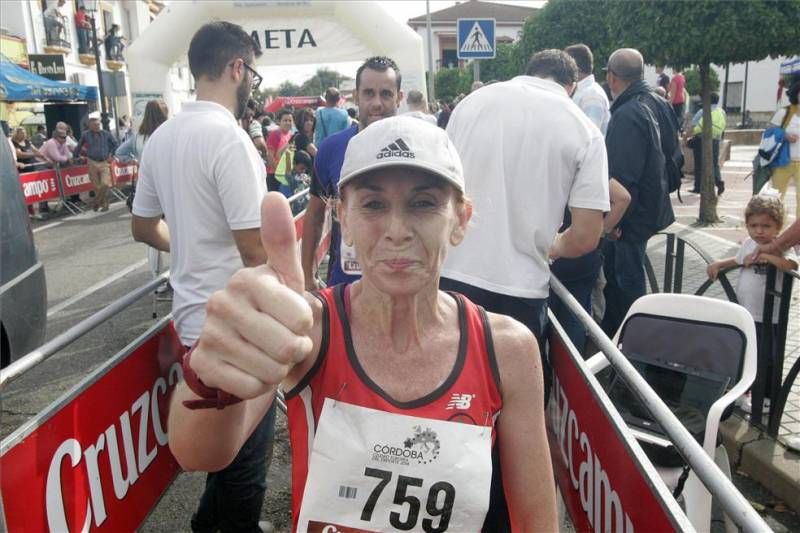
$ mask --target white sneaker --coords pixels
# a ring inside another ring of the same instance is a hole
[[[797,452],[800,452],[800,436],[794,436],[787,439],[786,438],[786,442],[787,448],[788,448]]]

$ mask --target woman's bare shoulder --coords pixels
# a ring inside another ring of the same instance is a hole
[[[487,313],[492,335],[493,343],[504,394],[510,392],[509,387],[513,388],[520,386],[530,385],[530,380],[537,382],[541,381],[541,363],[537,341],[533,333],[523,324],[508,316],[492,313]]]

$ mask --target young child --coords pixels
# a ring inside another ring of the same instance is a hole
[[[779,271],[776,277],[776,288],[781,286],[784,271],[797,269],[798,265],[797,258],[792,249],[781,255],[760,254],[758,260],[754,262],[752,258],[758,246],[770,242],[777,237],[781,229],[784,213],[783,205],[777,197],[755,196],[748,202],[745,212],[745,222],[749,237],[742,244],[736,256],[711,263],[707,268],[708,277],[716,280],[721,269],[743,265],[736,286],[736,292],[739,303],[749,311],[755,322],[759,349],[764,330],[763,315],[766,286],[767,265],[774,265]],[[768,408],[770,403],[768,386],[772,378],[772,355],[758,352],[759,361],[756,382],[765,384],[765,394],[764,407]],[[772,321],[767,327],[775,328],[778,318],[779,300],[776,298]],[[743,402],[741,406],[744,411],[750,413],[751,407],[749,395]],[[774,370],[780,372],[782,368]]]
[[[310,185],[311,179],[309,175],[313,167],[312,157],[306,151],[300,150],[294,154],[292,170],[289,176],[287,176],[292,195],[297,193],[305,189]],[[292,202],[292,212],[297,213],[306,207],[308,200],[307,196]]]

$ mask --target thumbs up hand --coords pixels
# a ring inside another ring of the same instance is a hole
[[[191,359],[191,367],[206,386],[220,389],[243,399],[251,399],[274,390],[295,365],[305,360],[311,353],[313,345],[310,335],[314,324],[311,306],[303,296],[304,280],[295,232],[295,225],[288,202],[282,194],[271,191],[263,200],[261,210],[261,240],[268,259],[266,265],[238,270],[224,289],[213,294],[208,300],[206,321]]]

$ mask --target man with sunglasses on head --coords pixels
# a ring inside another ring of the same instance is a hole
[[[253,66],[261,51],[259,46],[239,25],[219,21],[206,24],[197,31],[191,40],[188,55],[190,69],[196,81],[197,101],[184,103],[181,112],[158,128],[148,140],[140,162],[138,183],[133,208],[132,232],[135,239],[171,254],[171,282],[174,292],[172,311],[176,329],[183,344],[188,348],[195,343],[206,318],[206,303],[212,293],[223,288],[237,269],[265,264],[267,258],[260,242],[260,203],[266,192],[266,172],[262,161],[247,133],[238,124],[253,89],[262,81]],[[194,532],[259,531],[259,518],[266,488],[266,464],[272,448],[274,412],[270,409],[232,463],[208,475],[205,490],[190,525]]]

